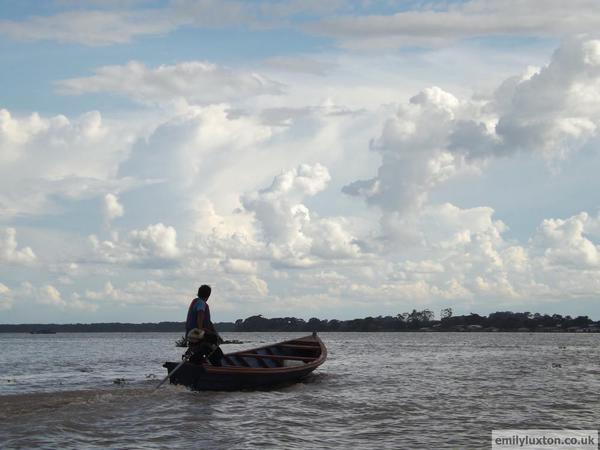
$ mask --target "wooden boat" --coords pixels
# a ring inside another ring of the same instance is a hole
[[[264,388],[297,382],[304,378],[324,362],[327,356],[327,349],[319,337],[314,333],[307,336],[257,348],[225,354],[222,360],[222,366],[214,366],[207,362],[203,364],[196,364],[185,362],[175,373],[170,376],[170,383],[184,385],[196,390],[232,390]],[[179,362],[166,362],[163,366],[170,373],[178,366]]]

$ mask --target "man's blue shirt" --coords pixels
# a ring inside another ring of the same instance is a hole
[[[191,303],[188,311],[186,323],[186,334],[192,329],[197,327],[197,316],[199,312],[204,311],[204,321],[201,328],[208,328],[211,323],[209,306],[205,300],[200,298],[195,298]]]

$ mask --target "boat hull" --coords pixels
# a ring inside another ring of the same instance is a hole
[[[170,384],[183,385],[195,390],[223,390],[228,391],[235,390],[262,389],[295,383],[300,381],[312,372],[317,367],[311,367],[300,370],[289,371],[281,373],[249,373],[243,370],[238,373],[231,371],[209,372],[201,365],[197,365],[189,363],[185,363],[175,374],[170,377]],[[169,372],[173,370],[178,363],[168,362],[163,365]]]
[[[320,338],[314,335],[282,342],[254,349],[225,354],[222,360],[223,366],[214,366],[208,363],[200,364],[185,362],[169,378],[171,384],[183,385],[195,390],[222,390],[229,391],[233,390],[264,389],[299,382],[305,378],[326,360],[327,351]],[[166,362],[163,366],[170,373],[180,364],[176,362]]]

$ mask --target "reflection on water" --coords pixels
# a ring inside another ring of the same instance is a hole
[[[181,350],[173,346],[178,334],[166,333],[104,334],[0,335],[0,447],[5,448],[244,448],[489,448],[491,429],[514,428],[572,428],[597,429],[600,419],[600,335],[504,333],[321,333],[329,351],[329,360],[303,383],[271,391],[223,392],[192,392],[182,387],[166,385],[153,393],[153,388],[165,374],[162,362],[179,358]],[[225,346],[227,351],[283,340],[300,334],[228,333],[226,338],[245,340],[248,344]],[[115,384],[115,379],[124,379],[125,383]]]

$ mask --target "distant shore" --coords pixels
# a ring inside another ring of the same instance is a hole
[[[453,316],[450,308],[442,310],[441,320],[435,320],[431,310],[416,311],[390,316],[381,316],[347,320],[324,320],[313,318],[307,321],[295,317],[267,318],[257,315],[231,322],[222,322],[214,324],[219,332],[224,332],[413,332],[537,332],[556,333],[560,332],[587,333],[600,333],[600,321],[595,322],[586,316],[571,317],[556,314],[552,315],[526,312],[498,312],[485,316],[474,314]],[[0,324],[0,333],[26,333],[39,334],[95,332],[184,332],[185,322],[131,323],[112,322],[114,323],[40,324]]]

